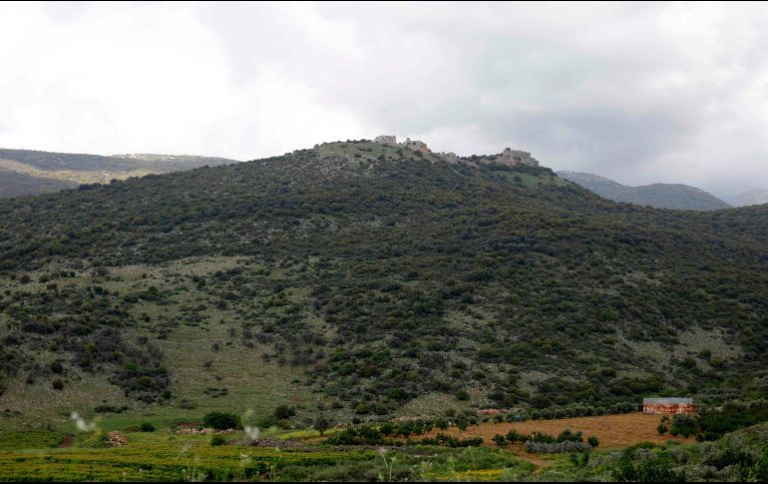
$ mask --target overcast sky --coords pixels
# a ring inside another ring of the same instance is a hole
[[[434,150],[467,154],[500,152],[506,146],[532,152],[546,167],[597,173],[625,183],[683,182],[726,196],[768,185],[768,11],[767,5],[649,3],[595,4],[415,4],[182,4],[11,4],[0,3],[0,147],[111,154],[137,152],[216,155],[245,160],[283,153],[328,140],[370,138],[386,133],[425,140]]]

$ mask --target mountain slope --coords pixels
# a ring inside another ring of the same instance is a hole
[[[219,157],[212,157],[192,155],[173,155],[151,154],[125,154],[123,155],[114,155],[112,158],[143,162],[143,166],[150,166],[158,170],[157,173],[166,173],[176,171],[183,169],[192,169],[204,166],[217,166],[236,163],[236,160]]]
[[[734,206],[743,207],[749,206],[758,205],[768,204],[768,190],[764,189],[756,189],[744,193],[734,199],[733,202]]]
[[[442,162],[437,156],[362,142],[332,143],[277,158],[136,179],[0,204],[0,330],[4,379],[10,401],[34,394],[22,381],[30,374],[41,395],[50,395],[51,382],[61,378],[69,399],[55,408],[71,410],[86,381],[99,380],[99,398],[114,402],[113,387],[134,405],[226,407],[241,411],[252,403],[292,397],[306,405],[320,399],[351,414],[362,403],[382,411],[422,412],[441,402],[460,405],[528,405],[539,408],[576,403],[604,406],[657,393],[684,393],[711,400],[765,392],[764,368],[768,341],[768,209],[758,208],[709,213],[663,211],[613,203],[559,179],[547,168],[487,166],[476,168]],[[59,361],[64,369],[55,373],[50,362]],[[259,378],[288,374],[269,383]]]
[[[27,195],[34,195],[53,192],[76,187],[76,183],[58,179],[32,175],[26,173],[0,168],[0,198],[4,198]]]
[[[723,209],[731,207],[727,203],[700,189],[680,184],[654,184],[645,186],[633,187],[620,184],[612,180],[596,175],[584,173],[561,171],[557,175],[590,190],[605,198],[615,201],[669,209],[706,211]]]
[[[233,163],[234,160],[210,157],[161,155],[135,155],[109,156],[45,152],[41,151],[0,149],[0,198],[47,193],[90,183],[108,183],[114,179],[122,180],[131,177],[138,177],[153,173],[166,173],[197,168],[205,165],[214,166]]]

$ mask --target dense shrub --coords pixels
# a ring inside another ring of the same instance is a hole
[[[721,410],[705,410],[699,413],[696,423],[701,432],[697,438],[700,440],[715,440],[725,434],[737,430],[768,421],[768,401],[760,400],[749,403],[732,403],[726,404]]]
[[[296,415],[295,408],[284,405],[279,405],[281,406],[276,407],[274,414],[276,418],[281,420],[288,419]]]
[[[210,412],[204,416],[203,421],[204,426],[218,430],[241,429],[242,425],[240,417],[236,414],[224,412]]]
[[[569,442],[583,442],[583,437],[581,431],[573,432],[569,429],[566,429],[560,433],[556,438],[556,443]]]
[[[669,431],[672,436],[682,435],[685,437],[689,437],[697,432],[698,429],[698,425],[693,415],[687,414],[675,414],[672,420]]]
[[[314,423],[314,428],[318,431],[321,436],[323,436],[325,432],[331,427],[331,422],[321,413],[316,419]]]
[[[130,407],[124,405],[122,406],[116,406],[105,404],[97,406],[93,408],[96,413],[112,413],[119,414],[130,410]]]
[[[424,438],[419,441],[419,444],[424,445],[440,445],[454,448],[461,447],[477,447],[483,444],[483,439],[479,437],[460,439],[440,433],[439,432],[435,438]]]
[[[613,478],[618,482],[686,482],[686,476],[685,471],[675,471],[673,462],[668,455],[651,456],[636,463],[634,448],[624,452],[620,461],[613,473]]]
[[[260,428],[265,428],[279,427],[282,421],[275,416],[274,414],[270,414],[262,417],[257,421],[257,426]]]
[[[369,426],[363,426],[358,429],[350,427],[335,433],[326,439],[325,443],[331,445],[381,445],[385,443],[385,439],[382,433],[376,428]]]
[[[225,437],[221,435],[215,435],[211,438],[210,442],[210,446],[220,446],[224,445],[228,442],[227,441]]]
[[[525,450],[530,453],[536,453],[555,454],[560,453],[583,452],[590,450],[591,446],[582,442],[574,441],[566,441],[550,443],[531,441],[525,441],[524,446]]]

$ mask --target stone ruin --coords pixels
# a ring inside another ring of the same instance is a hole
[[[388,146],[398,146],[397,140],[395,135],[381,135],[377,137],[376,137],[374,141],[374,142]]]
[[[530,153],[522,151],[507,148],[499,155],[498,155],[495,161],[504,164],[512,166],[519,164],[537,167],[539,166],[539,161],[532,157]]]
[[[424,142],[417,140],[412,140],[408,137],[405,142],[401,145],[407,148],[411,149],[415,151],[420,151],[423,153],[430,153],[432,152]]]
[[[505,148],[500,154],[489,156],[480,157],[473,160],[466,159],[458,156],[454,153],[434,153],[446,162],[456,164],[460,163],[476,167],[479,164],[500,164],[509,166],[524,165],[536,167],[540,166],[539,161],[532,157],[530,153],[509,148]],[[422,141],[407,138],[405,142],[398,143],[395,135],[379,135],[373,141],[386,146],[401,147],[424,153],[432,153],[432,150]]]
[[[423,153],[429,153],[433,152],[429,148],[426,143],[418,140],[412,140],[408,137],[405,142],[398,143],[395,135],[380,135],[375,138],[374,142],[388,146],[407,148],[416,151],[420,151]]]

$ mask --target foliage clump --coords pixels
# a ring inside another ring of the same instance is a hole
[[[242,429],[242,423],[240,417],[236,414],[225,412],[211,412],[204,415],[203,422],[204,426],[210,428],[217,430]]]

